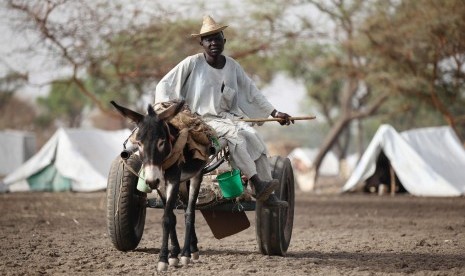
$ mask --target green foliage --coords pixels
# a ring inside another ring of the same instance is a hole
[[[175,20],[167,17],[139,26],[132,26],[132,29],[125,29],[106,39],[101,52],[106,53],[95,59],[88,67],[87,73],[89,78],[99,83],[102,91],[92,90],[106,103],[110,97],[132,105],[136,105],[137,101],[145,94],[153,93],[155,84],[170,70],[184,58],[202,51],[198,38],[193,38],[189,35],[198,31],[201,24],[201,18],[187,19],[179,18]],[[230,27],[224,31],[227,40],[225,53],[237,59],[251,77],[257,80],[260,86],[271,81],[279,66],[276,62],[275,56],[277,44],[269,30],[264,30],[270,26],[262,24],[257,25],[257,21],[242,18],[235,18],[241,21],[242,25],[239,32],[236,28]],[[255,18],[263,18],[264,14],[272,16],[273,20],[278,20],[275,9],[270,10],[270,6],[261,9],[261,17],[256,13]],[[256,28],[247,28],[252,25]],[[216,19],[221,23],[220,19]]]
[[[57,119],[54,115],[49,112],[46,112],[48,113],[38,115],[33,121],[34,125],[39,129],[48,128],[53,128],[54,124]]]
[[[465,5],[459,0],[387,1],[383,0],[363,1],[273,0],[269,1],[245,0],[245,9],[232,10],[233,4],[225,4],[229,16],[224,18],[213,16],[221,23],[229,25],[225,32],[227,40],[226,53],[239,61],[249,75],[263,85],[270,81],[278,71],[285,71],[291,76],[303,81],[310,101],[326,119],[330,126],[340,120],[356,120],[379,116],[370,121],[391,123],[401,128],[454,122],[465,130],[464,105],[465,21]],[[196,39],[191,38],[190,34],[199,30],[202,18],[197,12],[193,15],[161,9],[157,3],[147,4],[147,8],[131,3],[135,8],[127,13],[120,4],[104,1],[67,1],[57,4],[38,3],[18,3],[15,11],[22,14],[23,26],[35,26],[37,33],[55,56],[60,56],[59,62],[75,69],[69,83],[54,83],[49,96],[38,101],[46,111],[40,119],[42,126],[58,117],[69,125],[77,125],[84,107],[109,108],[109,101],[113,100],[136,107],[143,96],[152,96],[156,83],[182,59],[201,50]],[[315,9],[332,23],[325,34],[315,16]],[[56,12],[67,10],[80,11],[58,21]],[[372,108],[387,92],[389,96],[379,107]],[[12,86],[4,88],[0,82],[0,89],[10,91]],[[195,3],[189,5],[204,10]],[[0,97],[7,97],[9,93],[1,93]],[[350,124],[339,126],[350,128]]]
[[[349,2],[337,1],[316,1],[308,0],[301,3],[309,3],[328,16],[337,29],[334,40],[317,39],[309,41],[295,40],[292,45],[280,52],[281,65],[291,76],[304,80],[309,98],[318,105],[320,112],[327,118],[329,123],[345,117],[360,114],[378,101],[383,94],[390,94],[373,113],[366,113],[365,118],[378,117],[369,120],[381,123],[389,123],[400,129],[450,123],[460,125],[465,132],[464,116],[465,96],[465,74],[464,70],[465,58],[465,22],[463,18],[465,11],[463,1],[449,0],[439,3],[433,0],[417,1],[353,1]]]
[[[125,29],[105,40],[106,43],[102,46],[104,54],[94,59],[92,63],[88,66],[87,73],[93,91],[99,98],[103,102],[107,104],[110,100],[114,100],[125,103],[136,104],[147,91],[160,79],[173,67],[180,61],[188,55],[195,53],[196,49],[200,47],[196,41],[188,36],[193,28],[193,23],[188,20],[171,21],[167,19],[164,21],[153,21],[147,25],[135,26],[131,29]]]
[[[432,0],[423,1],[403,1],[396,5],[392,5],[386,9],[386,1],[378,1],[373,14],[367,18],[362,29],[369,42],[362,48],[371,58],[373,72],[370,76],[374,83],[382,78],[384,85],[403,101],[411,106],[410,110],[413,114],[424,113],[430,113],[436,116],[417,116],[414,125],[424,125],[428,119],[433,124],[438,122],[437,117],[443,116],[442,123],[464,115],[465,97],[465,76],[463,68],[465,61],[465,35],[463,31],[465,24],[463,17],[465,13],[465,6],[462,1],[449,0],[440,2]]]
[[[319,112],[325,116],[327,120],[331,120],[331,111],[337,110],[340,102],[340,97],[344,79],[343,73],[340,67],[334,63],[342,58],[340,49],[330,45],[315,42],[311,44],[301,43],[290,49],[285,49],[280,56],[283,67],[293,78],[302,79],[307,91],[307,95],[316,106]]]
[[[63,122],[67,127],[79,127],[81,122],[82,114],[84,107],[89,104],[89,100],[82,94],[76,84],[72,82],[62,81],[53,82],[48,96],[37,98],[37,102],[43,109],[43,115],[36,121],[42,125],[46,125],[51,122],[53,118]]]

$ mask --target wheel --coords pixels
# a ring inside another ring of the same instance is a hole
[[[256,234],[260,252],[265,255],[276,255],[283,256],[287,251],[291,239],[293,226],[295,198],[294,183],[294,176],[292,167],[289,158],[276,156],[269,159],[273,178],[280,180],[280,186],[276,193],[279,198],[288,202],[289,208],[275,209],[265,208],[262,203],[257,202],[256,207]]]
[[[139,156],[133,154],[125,162],[118,156],[113,162],[111,166],[108,178],[107,191],[107,227],[110,238],[114,246],[121,251],[126,251],[135,249],[141,240],[145,224],[147,195],[137,190],[138,177],[128,169],[128,165],[136,172],[140,171],[141,163]]]

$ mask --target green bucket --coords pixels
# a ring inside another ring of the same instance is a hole
[[[233,170],[228,172],[225,172],[218,175],[216,179],[218,180],[219,186],[224,198],[235,198],[241,195],[243,192],[244,187],[243,187],[241,178],[240,174],[240,170],[236,169]]]

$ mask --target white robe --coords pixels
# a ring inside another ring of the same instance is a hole
[[[167,74],[157,85],[155,95],[155,103],[163,102],[176,99],[184,99],[192,111],[202,116],[206,122],[216,130],[219,136],[225,138],[229,143],[229,149],[235,162],[240,158],[234,158],[236,146],[240,145],[245,146],[252,160],[257,160],[262,154],[266,154],[266,147],[263,141],[252,127],[245,123],[235,121],[240,117],[258,118],[267,118],[275,108],[258,89],[239,64],[230,57],[226,57],[225,66],[221,69],[214,68],[207,63],[203,54],[199,53],[188,57],[182,61]],[[247,173],[249,164],[241,164],[235,163],[245,174],[254,173],[254,169]]]

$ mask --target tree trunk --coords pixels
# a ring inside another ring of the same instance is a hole
[[[322,163],[323,159],[327,153],[333,146],[336,142],[339,136],[347,127],[350,123],[350,119],[346,116],[341,118],[337,121],[335,123],[325,138],[323,143],[318,154],[315,158],[311,170],[311,175],[314,177],[311,179],[314,189],[316,188],[316,181],[319,175],[318,171]]]

